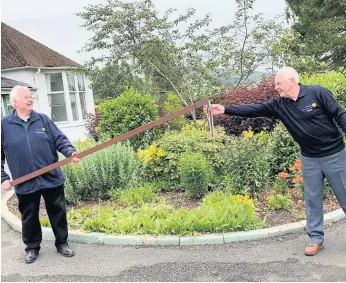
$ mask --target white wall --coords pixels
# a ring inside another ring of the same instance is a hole
[[[38,112],[43,113],[51,117],[49,102],[47,94],[46,72],[51,72],[55,69],[48,69],[50,70],[42,69],[39,73],[37,69],[19,69],[17,70],[2,70],[2,76],[8,78],[29,84],[38,90],[33,93],[34,99],[34,110]],[[68,138],[72,141],[78,140],[82,140],[86,139],[84,121],[79,121],[56,122],[56,124]],[[90,82],[87,78],[84,78],[86,90],[86,107],[88,113],[95,113],[94,102],[92,91],[90,87],[89,88]],[[56,72],[61,72],[62,70],[57,69]]]
[[[18,69],[16,70],[1,70],[2,76],[8,78],[19,81],[29,84],[34,87],[35,87],[35,83],[34,79],[35,69]]]
[[[84,140],[87,138],[85,129],[84,122],[68,122],[64,123],[56,123],[60,129],[68,138],[71,142],[78,140]]]

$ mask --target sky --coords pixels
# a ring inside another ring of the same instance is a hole
[[[80,26],[84,23],[75,13],[83,11],[84,7],[90,4],[95,5],[107,2],[106,0],[61,0],[57,1],[47,0],[1,0],[1,21],[54,50],[79,63],[82,64],[92,56],[97,54],[78,52],[84,45],[92,35],[84,28]],[[178,12],[182,13],[191,7],[196,9],[196,16],[201,17],[208,13],[211,14],[212,22],[211,28],[232,23],[237,6],[235,0],[176,0],[172,1],[164,0],[152,0],[159,12],[163,12],[170,8],[176,8]],[[255,13],[263,13],[264,19],[268,20],[278,15],[283,14],[286,7],[285,0],[256,0],[254,7]]]

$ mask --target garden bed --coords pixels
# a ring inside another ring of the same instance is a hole
[[[305,214],[304,201],[300,198],[296,199],[292,199],[292,207],[288,210],[284,209],[276,210],[269,209],[267,203],[267,198],[272,194],[268,191],[262,194],[258,201],[255,202],[255,209],[256,213],[261,219],[265,221],[267,227],[272,227],[293,222],[296,222],[305,219]],[[168,205],[171,205],[174,209],[185,208],[192,210],[196,209],[201,204],[201,200],[191,199],[183,192],[167,191],[158,193],[159,197],[164,199]],[[120,209],[121,205],[117,202],[99,200],[88,203],[81,203],[77,205],[67,205],[67,211],[74,210],[76,211],[86,209],[98,210],[102,207],[106,207],[115,210]],[[340,207],[334,195],[332,195],[324,200],[324,213],[330,212],[340,208]],[[18,209],[18,199],[14,196],[7,203],[9,210],[18,217],[20,218],[20,213]],[[45,207],[43,198],[42,197],[40,207],[40,218],[46,219],[48,216]],[[73,229],[77,229],[81,228],[81,225],[73,225]]]
[[[165,191],[167,192],[158,193],[158,196],[163,198],[166,200],[167,204],[172,205],[176,210],[183,207],[188,209],[192,209],[196,208],[200,205],[201,201],[199,200],[188,198],[185,193],[181,192]],[[72,209],[76,210],[81,209],[87,209],[91,208],[93,209],[97,209],[101,207],[111,207],[115,209],[119,208],[121,206],[116,202],[107,201],[101,200],[97,200],[99,201],[95,201],[88,203],[81,203],[77,205],[67,205],[67,211]],[[18,199],[14,196],[9,200],[7,204],[10,211],[18,217],[20,218],[20,213],[18,209]],[[49,218],[46,210],[44,200],[41,196],[40,209],[39,214],[41,218]]]

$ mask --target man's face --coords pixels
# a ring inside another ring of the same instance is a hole
[[[18,89],[17,94],[15,101],[16,110],[21,111],[26,111],[31,112],[33,109],[33,99],[31,94],[29,90],[24,88],[20,88],[22,89]]]
[[[277,74],[275,77],[275,88],[278,92],[281,97],[286,97],[286,98],[290,97],[291,91],[294,85],[293,80],[294,79],[287,79],[281,74]]]

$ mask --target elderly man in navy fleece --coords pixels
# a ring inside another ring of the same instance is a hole
[[[4,170],[5,158],[12,176],[15,179],[56,162],[58,161],[57,150],[67,157],[77,154],[75,149],[67,138],[47,116],[33,111],[33,101],[31,93],[27,87],[17,86],[12,89],[10,96],[11,103],[15,110],[9,115],[2,117],[1,122],[1,185],[3,190],[7,190],[11,189],[10,178]],[[22,217],[22,236],[26,253],[24,258],[26,263],[31,263],[35,261],[39,253],[42,236],[41,226],[39,220],[39,210],[41,195],[43,196],[50,221],[56,239],[55,245],[59,253],[65,256],[70,257],[74,255],[74,251],[67,245],[68,231],[66,216],[64,189],[64,177],[60,168],[58,168],[16,186],[15,190],[19,203],[19,207]],[[78,158],[74,157],[71,162],[79,162]]]
[[[340,107],[330,91],[320,86],[307,86],[300,83],[297,71],[290,67],[285,67],[277,72],[275,79],[275,87],[280,96],[262,104],[252,104],[225,106],[214,104],[210,105],[212,115],[223,114],[234,115],[246,117],[258,117],[262,116],[278,118],[283,123],[300,147],[301,151],[302,170],[304,183],[307,223],[306,231],[309,237],[309,244],[303,252],[307,255],[315,255],[323,246],[324,239],[323,222],[323,193],[324,177],[328,180],[344,212],[346,213],[346,150],[343,135],[338,126],[346,133],[346,111]]]

